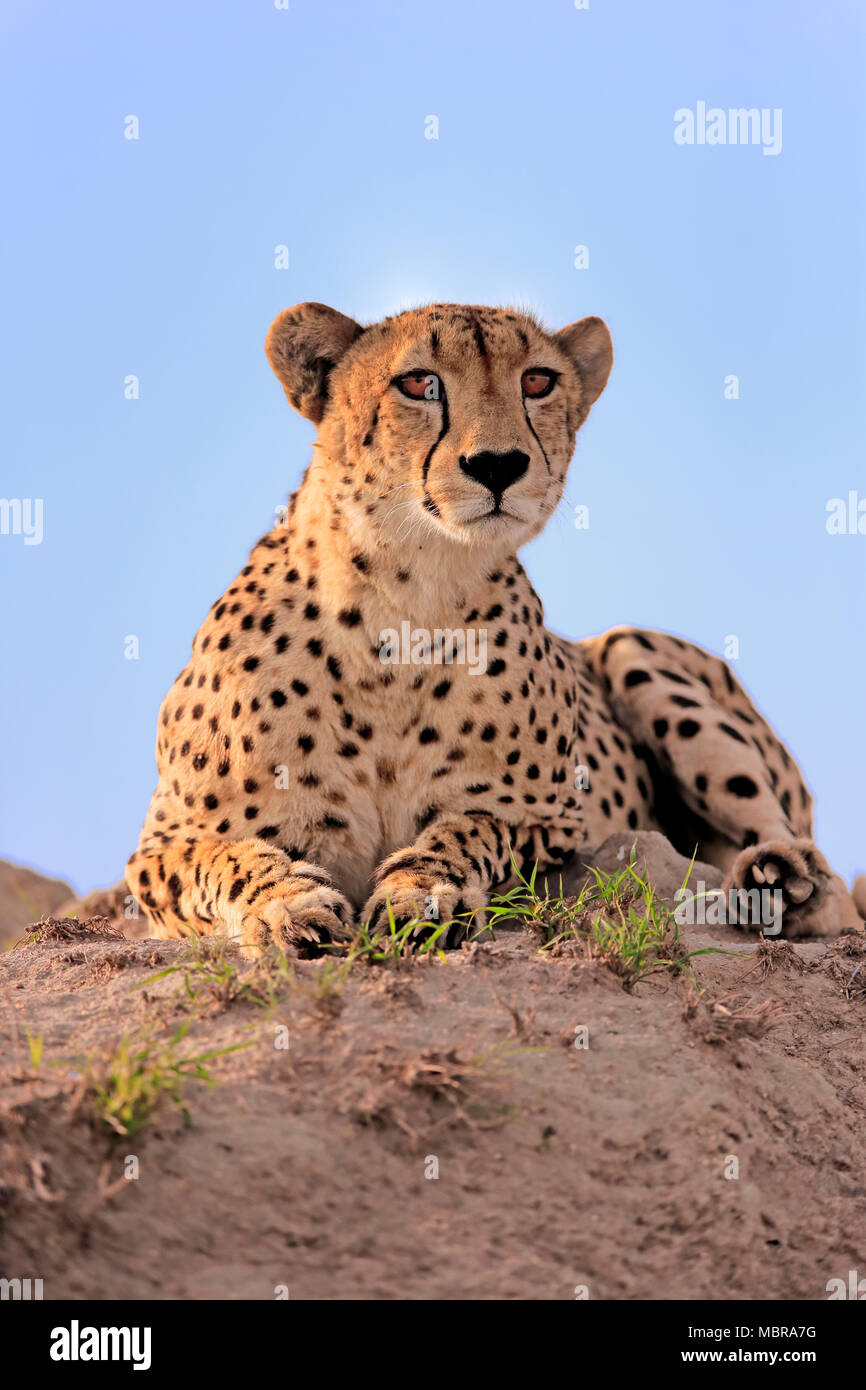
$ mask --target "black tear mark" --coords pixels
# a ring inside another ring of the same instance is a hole
[[[362,447],[368,447],[372,444],[379,418],[379,408],[377,403],[371,422],[370,428],[362,440]]]
[[[545,450],[536,432],[533,427],[527,408],[525,398],[523,401],[523,410],[527,425],[540,450],[545,462],[549,476],[553,476],[551,465]]]
[[[435,511],[436,516],[440,513],[430,497],[427,487],[427,481],[433,455],[440,444],[449,431],[450,425],[447,397],[443,394],[440,398],[442,409],[442,424],[439,434],[427,454],[425,458],[422,470],[422,480],[425,505],[430,504],[430,509]]]

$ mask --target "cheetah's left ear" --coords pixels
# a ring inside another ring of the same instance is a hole
[[[583,389],[583,405],[588,409],[600,395],[606,385],[613,363],[613,352],[611,336],[605,322],[598,317],[590,316],[570,324],[554,335],[554,340],[575,365],[578,371]]]
[[[273,322],[267,335],[265,348],[269,361],[293,408],[315,424],[321,423],[328,400],[328,379],[330,372],[348,348],[364,330],[358,323],[326,305],[314,302],[306,302],[284,310]]]

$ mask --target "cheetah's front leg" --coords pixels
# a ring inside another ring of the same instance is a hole
[[[430,936],[438,925],[447,924],[447,929],[437,940],[437,946],[456,947],[469,932],[484,928],[483,912],[491,886],[508,874],[512,836],[508,827],[487,813],[444,816],[436,821],[409,847],[393,854],[380,865],[376,875],[376,886],[361,915],[374,932],[387,926],[389,905],[398,929],[415,919],[420,921],[412,936],[419,942]]]
[[[172,937],[223,930],[240,945],[242,955],[252,959],[271,943],[299,957],[317,956],[330,944],[348,940],[352,909],[343,895],[336,889],[324,868],[292,858],[261,840],[226,841],[207,839],[176,842],[150,843],[137,849],[127,864],[127,879],[133,892],[154,922],[159,936]]]

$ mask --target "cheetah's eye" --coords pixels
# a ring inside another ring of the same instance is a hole
[[[440,379],[436,374],[419,370],[407,373],[397,378],[394,383],[403,394],[413,399],[435,401],[440,399],[444,393]]]
[[[558,373],[545,369],[529,369],[522,374],[522,388],[524,396],[534,398],[539,398],[550,394],[558,378]]]

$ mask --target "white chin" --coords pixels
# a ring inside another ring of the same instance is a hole
[[[450,520],[450,528],[466,543],[475,544],[512,538],[525,529],[526,524],[524,520],[506,512],[481,514],[473,517]]]

